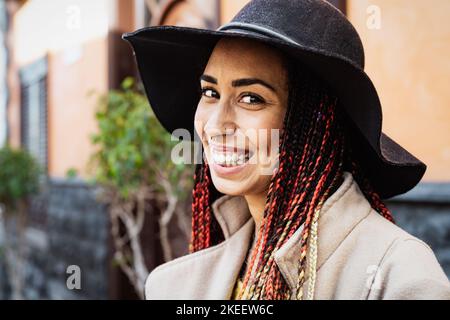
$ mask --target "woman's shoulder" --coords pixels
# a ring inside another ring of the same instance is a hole
[[[431,247],[426,243],[420,239],[412,235],[400,227],[385,219],[372,209],[372,210],[365,220],[359,225],[356,231],[360,236],[366,239],[360,243],[367,246],[366,250],[370,250],[379,255],[379,262],[377,265],[377,274],[378,278],[373,282],[374,289],[381,289],[379,290],[373,290],[372,294],[382,294],[382,299],[450,299],[450,284]]]

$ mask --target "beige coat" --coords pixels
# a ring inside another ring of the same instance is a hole
[[[344,182],[325,202],[319,221],[317,275],[314,299],[450,299],[450,283],[429,246],[385,219],[373,210],[350,173],[344,171]],[[201,251],[178,258],[154,269],[147,278],[145,286],[145,299],[229,299],[236,279],[249,247],[251,236],[254,231],[254,223],[245,200],[242,196],[233,196],[225,195],[213,202],[213,211],[225,235],[225,241],[220,244]],[[294,293],[297,279],[301,227],[280,249],[276,254],[276,262],[282,274]],[[310,284],[307,278],[305,286]]]

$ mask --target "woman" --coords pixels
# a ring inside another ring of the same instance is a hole
[[[450,299],[449,282],[431,250],[426,244],[397,227],[382,199],[408,191],[419,182],[425,171],[425,165],[381,132],[381,109],[376,91],[364,71],[364,55],[361,42],[355,30],[342,14],[324,1],[253,0],[241,10],[231,22],[214,31],[176,27],[150,27],[125,36],[134,47],[140,72],[150,101],[157,117],[170,132],[180,127],[196,133],[201,139],[204,150],[203,162],[197,167],[194,179],[191,254],[166,263],[152,271],[146,282],[146,299]]]

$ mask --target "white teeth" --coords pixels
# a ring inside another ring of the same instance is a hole
[[[244,154],[230,153],[225,154],[223,153],[218,153],[212,152],[213,160],[215,162],[218,164],[223,165],[233,166],[245,164],[246,158]]]

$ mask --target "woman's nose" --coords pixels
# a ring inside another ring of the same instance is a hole
[[[234,133],[237,127],[233,110],[227,102],[220,102],[212,111],[206,123],[204,130],[208,137],[209,138],[219,135],[228,135]]]

